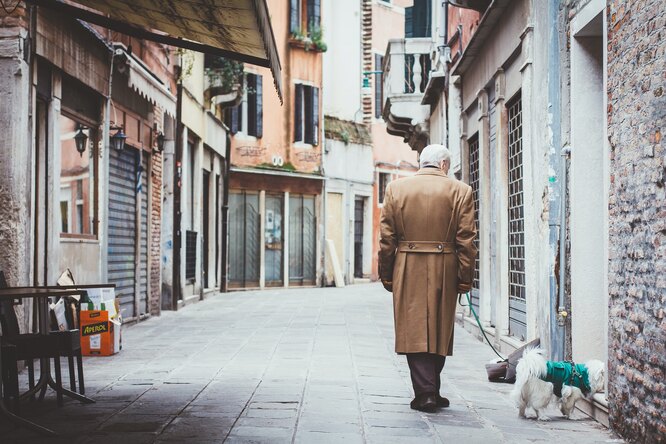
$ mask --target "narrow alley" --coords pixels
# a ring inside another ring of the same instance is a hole
[[[54,396],[47,396],[44,402],[23,404],[25,416],[60,433],[61,437],[48,442],[126,443],[180,442],[187,443],[283,443],[372,443],[480,443],[565,442],[588,443],[621,442],[602,426],[578,412],[571,421],[563,419],[553,407],[550,411],[551,422],[519,419],[508,395],[512,386],[486,382],[484,364],[493,357],[492,351],[459,327],[456,332],[455,353],[444,369],[442,394],[450,398],[452,406],[429,415],[409,409],[412,392],[405,358],[394,355],[391,297],[378,283],[335,288],[236,292],[214,297],[123,330],[123,352],[111,357],[85,358],[86,394],[96,400],[96,404],[86,405],[67,399],[64,408],[56,408]],[[1,443],[43,443],[45,438],[0,422]]]

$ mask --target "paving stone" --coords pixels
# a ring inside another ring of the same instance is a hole
[[[98,401],[88,406],[67,399],[64,408],[58,408],[51,390],[44,402],[24,403],[26,417],[52,425],[66,436],[48,443],[189,443],[344,443],[446,443],[545,442],[564,441],[580,443],[623,442],[590,419],[564,420],[552,409],[553,422],[544,423],[519,418],[509,396],[512,385],[488,383],[483,365],[492,358],[492,351],[464,330],[456,330],[455,355],[447,360],[441,392],[451,399],[451,407],[429,414],[410,410],[409,403],[413,396],[406,359],[393,353],[393,323],[391,297],[378,284],[320,289],[285,289],[224,294],[124,329],[122,353],[108,358],[86,358],[84,363],[89,395]],[[1,443],[44,443],[42,437],[0,421]],[[21,385],[26,388],[27,376],[21,374]],[[578,412],[573,418],[587,418]],[[184,333],[173,337],[176,330]]]
[[[321,444],[337,444],[341,443],[348,444],[361,444],[365,442],[363,437],[361,434],[349,433],[328,432],[314,431],[298,431],[295,437],[295,443],[304,444],[318,443]]]

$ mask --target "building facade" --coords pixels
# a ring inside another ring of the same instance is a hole
[[[666,12],[660,2],[608,2],[601,0],[554,2],[528,0],[484,2],[451,1],[445,9],[432,2],[433,27],[430,69],[420,104],[430,107],[423,125],[423,109],[411,106],[411,122],[399,120],[398,110],[404,106],[404,85],[422,83],[424,69],[402,69],[419,57],[412,55],[392,59],[388,75],[394,81],[386,91],[397,112],[388,116],[389,129],[407,124],[403,130],[416,136],[422,127],[430,128],[429,141],[444,141],[453,151],[452,173],[472,186],[475,196],[479,254],[471,297],[485,330],[498,348],[506,353],[536,337],[553,359],[600,359],[608,361],[608,390],[577,406],[625,436],[640,442],[662,442],[666,431],[660,412],[663,408],[663,391],[657,381],[663,377],[663,315],[659,309],[664,293],[663,234],[658,225],[663,211],[661,127],[664,121],[663,102],[664,43],[659,34]],[[466,307],[460,314],[460,322],[474,332],[477,328]],[[401,55],[401,43],[390,42],[389,52]],[[405,49],[419,43],[404,41]]]
[[[364,120],[370,124],[373,143],[374,166],[373,215],[372,279],[376,280],[378,276],[379,223],[385,188],[390,181],[414,174],[418,170],[417,153],[408,143],[411,135],[401,131],[394,131],[391,120],[384,120],[395,109],[386,90],[391,81],[389,67],[391,55],[387,48],[393,39],[405,41],[411,19],[410,14],[413,9],[413,0],[363,0],[363,48],[364,72],[374,73],[369,76],[371,92],[365,94],[363,103]],[[409,93],[405,93],[404,97],[409,101]]]
[[[0,86],[3,98],[0,108],[0,125],[7,133],[0,145],[0,163],[5,174],[0,181],[0,195],[7,203],[0,212],[0,231],[7,241],[0,258],[0,267],[11,285],[54,285],[62,272],[69,268],[77,284],[114,283],[124,322],[135,322],[203,297],[205,293],[222,288],[225,280],[223,219],[228,165],[228,132],[217,107],[224,102],[209,86],[203,54],[170,46],[164,43],[184,44],[178,37],[187,37],[186,46],[216,53],[222,52],[271,67],[268,77],[280,71],[266,4],[247,2],[247,8],[234,9],[213,18],[220,21],[241,20],[237,33],[205,37],[205,43],[198,43],[189,4],[178,4],[175,13],[183,20],[169,30],[179,35],[151,32],[142,14],[124,15],[113,9],[103,12],[78,8],[84,1],[75,4],[52,2],[39,7],[18,2],[12,10],[5,8],[0,15]],[[19,309],[25,329],[30,327],[31,304],[23,304]],[[101,27],[74,18],[81,14]],[[280,97],[280,76],[275,82]],[[141,30],[126,23],[141,24]],[[106,9],[104,2],[94,5]],[[122,28],[128,35],[113,30]]]
[[[369,125],[364,122],[362,84],[363,61],[362,32],[362,2],[353,0],[343,2],[324,2],[324,29],[335,32],[335,40],[330,43],[323,58],[324,68],[323,78],[324,88],[324,171],[326,178],[325,208],[326,212],[325,234],[326,238],[326,284],[344,285],[365,280],[372,275],[373,213],[373,148]],[[336,281],[336,273],[340,273],[337,279],[343,282]],[[335,31],[345,29],[344,33]]]
[[[157,148],[156,137],[166,116],[175,114],[175,98],[170,92],[173,85],[167,54],[163,45],[138,41],[40,8],[31,8],[3,18],[3,50],[10,51],[1,58],[6,74],[17,68],[24,76],[3,77],[2,86],[11,89],[0,118],[12,135],[2,150],[7,176],[8,202],[14,202],[13,215],[1,219],[11,238],[3,265],[12,285],[53,285],[64,270],[70,269],[76,283],[114,282],[124,320],[131,322],[159,313],[161,285],[160,257],[162,154]],[[115,150],[109,141],[121,128],[126,137],[124,150]],[[30,31],[33,46],[21,44]],[[20,222],[14,218],[22,213]]]
[[[321,19],[321,5],[319,1],[293,1],[276,0],[268,2],[279,54],[284,64],[284,103],[271,91],[269,70],[246,64],[242,99],[239,104],[226,110],[224,118],[231,131],[231,164],[229,210],[229,267],[228,276],[230,289],[320,285],[323,272],[323,251],[322,98],[322,53],[325,49]]]

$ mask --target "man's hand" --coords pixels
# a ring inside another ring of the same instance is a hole
[[[381,280],[382,284],[387,291],[392,292],[393,290],[393,285],[392,281]]]
[[[460,294],[469,292],[471,289],[471,283],[459,283],[458,286],[458,293]]]

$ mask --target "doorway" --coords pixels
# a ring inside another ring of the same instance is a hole
[[[202,228],[203,244],[202,257],[203,255],[203,282],[204,288],[210,288],[209,269],[209,230],[210,224],[209,220],[210,216],[210,207],[209,202],[210,192],[209,188],[210,184],[210,172],[203,169],[203,182],[202,186],[203,194],[203,224]]]
[[[571,350],[573,359],[579,361],[606,356],[607,351],[608,239],[608,189],[610,181],[609,166],[609,150],[605,133],[606,123],[605,90],[604,19],[605,15],[603,5],[592,2],[576,16],[582,18],[572,24],[573,34],[571,40],[571,157],[570,197],[571,279]],[[599,8],[596,16],[587,12],[593,7]],[[600,306],[606,308],[600,316]],[[585,17],[592,17],[585,21]]]
[[[363,278],[363,242],[364,220],[364,197],[355,197],[354,216],[354,278]]]
[[[265,257],[264,261],[265,269],[265,286],[270,287],[283,286],[283,195],[277,195],[267,194],[265,197],[265,220],[264,239]]]

